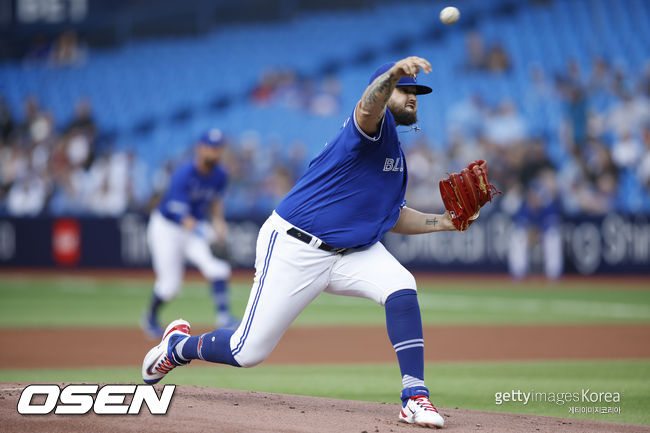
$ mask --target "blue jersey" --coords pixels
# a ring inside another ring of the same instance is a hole
[[[207,220],[211,204],[223,194],[227,181],[227,174],[220,166],[216,166],[211,173],[204,175],[197,170],[194,162],[190,161],[182,165],[173,173],[167,193],[163,198],[159,206],[159,211],[168,219],[180,223],[184,216],[190,215],[199,220]]]
[[[329,245],[338,248],[348,248],[368,246],[378,242],[395,224],[405,203],[404,199],[407,182],[407,169],[392,115],[387,108],[379,131],[375,137],[369,137],[357,126],[354,113],[347,120],[339,133],[310,164],[306,172],[275,209],[278,214],[293,225],[318,237]]]

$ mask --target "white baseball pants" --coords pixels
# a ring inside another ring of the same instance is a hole
[[[528,274],[530,266],[530,251],[531,247],[529,239],[529,228],[515,226],[510,236],[509,252],[508,259],[509,271],[511,275],[518,279],[522,279]],[[563,262],[564,258],[563,254],[561,233],[558,227],[553,226],[543,230],[542,235],[544,263],[545,276],[549,279],[554,280],[561,277],[563,270]]]
[[[153,292],[163,301],[169,301],[178,294],[182,285],[186,260],[196,266],[208,281],[229,279],[231,272],[231,267],[226,261],[218,259],[211,253],[207,240],[192,232],[185,229],[180,225],[167,219],[157,211],[152,213],[148,226],[147,235],[156,279]]]
[[[244,316],[239,327],[231,337],[230,344],[234,358],[243,367],[250,367],[260,363],[270,354],[289,326],[302,310],[323,291],[333,294],[366,298],[383,305],[390,294],[401,289],[416,289],[415,278],[379,242],[370,247],[341,254],[323,251],[317,248],[321,241],[313,236],[311,244],[307,244],[285,233],[293,226],[274,212],[261,227],[257,242],[254,282]]]

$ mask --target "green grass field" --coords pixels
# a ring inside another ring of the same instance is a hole
[[[618,422],[650,424],[650,360],[435,363],[426,365],[427,384],[432,391],[432,398],[439,406],[566,417],[576,417]],[[619,285],[592,287],[593,280],[576,281],[554,284],[512,284],[508,280],[488,279],[480,289],[475,288],[477,280],[452,280],[448,278],[440,282],[429,279],[419,289],[424,324],[474,325],[487,324],[565,324],[650,323],[650,286],[647,281],[626,281]],[[150,295],[150,280],[137,278],[105,279],[76,276],[45,278],[11,274],[0,279],[0,327],[135,326]],[[401,387],[397,364],[313,365],[261,366],[251,369],[240,369],[202,364],[174,371],[173,383],[374,401],[395,402],[395,392]],[[322,295],[297,319],[296,326],[344,324],[384,324],[383,308],[364,300]],[[41,382],[138,382],[140,374],[139,365],[127,368],[101,368],[40,370],[0,369],[0,381]],[[495,393],[511,391],[550,393],[579,392],[583,389],[599,392],[620,392],[621,403],[586,404],[579,402],[579,407],[612,406],[620,407],[620,413],[600,414],[571,414],[569,403],[529,402],[495,403]],[[195,325],[210,326],[213,322],[213,314],[206,284],[194,281],[187,283],[181,295],[164,313],[164,321],[183,316]],[[243,312],[251,283],[239,280],[233,284],[232,296],[235,312]]]
[[[477,289],[475,280],[458,279],[450,283],[447,278],[442,283],[428,282],[418,290],[423,324],[569,324],[592,323],[650,323],[650,281],[626,282],[622,290],[615,286],[591,290],[589,282],[579,282],[548,285],[543,283],[517,284],[504,280],[487,280]],[[127,278],[123,280],[57,276],[47,279],[21,275],[1,279],[0,288],[0,327],[114,326],[129,327],[137,323],[149,299],[152,283],[143,278]],[[362,324],[384,324],[384,315],[382,307],[366,300],[323,294],[298,317],[295,325]],[[215,322],[207,284],[193,281],[187,283],[178,298],[163,312],[162,321],[167,322],[180,316],[190,320],[193,325],[210,326]],[[250,282],[239,279],[230,285],[234,312],[243,313],[251,286]]]

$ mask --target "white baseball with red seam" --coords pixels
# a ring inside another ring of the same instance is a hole
[[[450,25],[456,23],[460,17],[460,12],[456,7],[450,6],[444,8],[440,13],[440,20],[445,24]]]

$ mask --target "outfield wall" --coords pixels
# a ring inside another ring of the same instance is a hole
[[[128,214],[118,218],[0,218],[0,267],[14,267],[137,268],[150,266],[150,258],[146,238],[147,215]],[[417,236],[402,236],[389,233],[384,240],[385,245],[406,267],[413,270],[453,272],[507,272],[509,244],[512,225],[510,217],[500,213],[482,216],[466,233],[448,232]],[[627,216],[611,214],[600,218],[579,217],[565,220],[560,227],[564,254],[565,272],[589,275],[601,273],[616,274],[650,274],[650,218],[646,216]],[[255,242],[261,220],[230,221],[229,251],[231,261],[236,268],[251,268],[254,262]],[[531,251],[531,269],[535,271],[541,269],[543,258],[541,242],[533,241]]]

